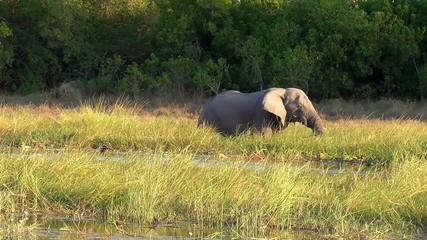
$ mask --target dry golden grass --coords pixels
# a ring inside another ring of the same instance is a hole
[[[347,119],[351,118],[382,119],[408,119],[427,120],[427,102],[403,101],[391,99],[386,100],[359,102],[349,101],[345,101],[341,99],[332,99],[324,101],[317,105],[317,108],[329,119]]]
[[[54,108],[73,107],[78,107],[82,105],[95,104],[99,104],[100,100],[104,106],[117,104],[141,110],[141,113],[148,113],[157,115],[193,117],[198,114],[203,106],[209,100],[199,94],[176,93],[172,94],[167,92],[158,92],[150,94],[146,94],[138,98],[122,96],[105,95],[96,97],[82,97],[82,94],[76,94],[74,89],[67,86],[44,93],[24,96],[14,95],[0,95],[0,103],[7,106],[37,107],[41,106]],[[342,119],[408,119],[427,120],[427,101],[413,101],[409,100],[405,101],[393,99],[386,99],[375,101],[346,101],[342,99],[330,99],[315,104],[316,108],[324,118],[331,120]],[[55,94],[59,90],[61,94]]]

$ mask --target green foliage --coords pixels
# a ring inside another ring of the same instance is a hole
[[[11,43],[10,39],[13,35],[12,31],[5,22],[0,22],[0,84],[2,84],[6,83],[11,80],[10,77],[10,71],[8,71],[8,68],[12,65],[13,59],[13,46]]]
[[[203,81],[198,82],[198,86],[205,88],[208,88],[208,90],[216,94],[219,93],[224,84],[228,82],[229,78],[229,70],[230,66],[227,64],[226,59],[222,58],[220,58],[215,62],[210,59],[209,60],[206,64],[208,69],[208,78],[206,79],[199,79]]]
[[[427,65],[425,65],[420,71],[418,76],[419,86],[418,88],[420,92],[420,97],[423,98],[427,97]]]
[[[139,95],[141,93],[141,89],[143,89],[142,82],[143,82],[145,77],[143,73],[139,68],[139,66],[135,63],[130,64],[132,65],[128,65],[126,70],[125,75],[122,79],[119,80],[117,87],[117,91],[131,94],[135,96]]]
[[[84,90],[88,93],[109,93],[114,92],[114,87],[123,76],[126,67],[122,58],[118,55],[114,55],[110,58],[107,58],[102,62],[98,68],[99,72],[96,76],[86,81],[82,81],[80,84],[84,86]]]
[[[279,86],[291,86],[298,87],[302,89],[308,93],[310,92],[309,83],[313,80],[311,79],[316,62],[316,53],[310,53],[306,46],[303,44],[297,45],[293,48],[289,48],[283,52],[281,56],[273,56],[271,65],[272,77],[272,85]]]
[[[256,88],[252,86],[258,86],[258,90],[264,89],[264,85],[263,74],[262,70],[264,67],[264,62],[265,56],[264,49],[261,45],[261,41],[254,37],[249,36],[247,40],[243,42],[241,46],[237,48],[237,54],[240,55],[242,60],[240,69],[239,70],[241,77],[250,83],[249,87]]]
[[[213,1],[129,0],[23,1],[5,0],[0,2],[0,61],[0,87],[11,92],[29,93],[56,87],[63,82],[77,80],[90,92],[128,93],[138,95],[150,90],[164,88],[183,91],[203,91],[209,94],[232,88],[244,91],[252,91],[273,86],[302,88],[316,99],[342,96],[353,97],[423,97],[418,69],[426,64],[427,40],[427,1],[396,1],[382,0],[360,1],[330,0],[296,1],[237,1],[229,0]],[[109,59],[120,59],[121,63],[108,63]]]

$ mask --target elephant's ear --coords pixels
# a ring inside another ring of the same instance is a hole
[[[273,114],[281,118],[280,119],[283,126],[285,124],[286,114],[287,114],[283,100],[283,92],[282,94],[276,90],[272,90],[265,95],[263,99],[262,106],[263,104],[263,109]]]

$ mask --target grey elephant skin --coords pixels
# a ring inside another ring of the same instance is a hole
[[[267,133],[272,131],[275,132],[285,129],[291,122],[299,122],[312,129],[315,134],[322,134],[324,131],[324,126],[322,121],[308,97],[301,89],[293,88],[271,88],[266,90],[250,93],[243,93],[233,90],[223,92],[217,95],[203,107],[198,122],[198,126],[209,125],[216,129],[219,132],[225,135],[235,135],[246,131],[252,129],[257,132]]]

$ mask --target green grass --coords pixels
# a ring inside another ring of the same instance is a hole
[[[263,170],[235,165],[201,166],[193,162],[192,154],[175,154],[167,165],[164,161],[165,155],[157,154],[148,157],[137,154],[132,154],[120,160],[100,160],[100,154],[88,154],[78,151],[68,151],[51,158],[41,155],[2,155],[0,158],[1,211],[9,214],[25,210],[32,212],[45,212],[91,216],[113,222],[118,220],[140,224],[152,224],[158,221],[193,221],[203,226],[221,229],[230,226],[244,235],[251,236],[263,235],[276,228],[301,229],[351,236],[355,234],[383,234],[391,231],[395,234],[409,234],[427,224],[427,209],[425,203],[427,196],[427,164],[426,159],[401,158],[392,163],[388,172],[374,171],[361,175],[356,172],[343,170],[340,174],[329,174],[319,173],[314,166],[285,163]]]
[[[262,159],[270,159],[278,161],[301,160],[329,160],[333,159],[356,160],[367,160],[380,163],[392,161],[396,155],[402,154],[421,155],[427,150],[427,123],[414,120],[350,120],[326,121],[327,132],[321,137],[314,137],[309,129],[299,124],[292,125],[283,132],[270,136],[253,135],[249,134],[236,137],[223,137],[209,129],[197,129],[197,116],[178,112],[160,115],[134,107],[127,107],[121,103],[111,106],[101,104],[95,106],[85,105],[76,108],[64,109],[44,106],[38,107],[0,107],[0,144],[4,146],[23,147],[30,149],[48,149],[55,148],[78,149],[87,149],[105,147],[111,150],[122,151],[181,151],[185,149],[193,153],[230,156],[234,158],[245,158],[255,154]]]
[[[272,236],[280,228],[319,232],[324,236],[341,236],[349,238],[396,236],[400,237],[413,236],[427,226],[427,123],[413,120],[350,120],[326,121],[327,132],[321,137],[314,137],[310,130],[300,125],[293,125],[281,133],[270,136],[248,134],[236,137],[223,137],[208,128],[197,129],[196,124],[197,115],[172,110],[154,111],[118,104],[111,106],[100,104],[88,104],[75,108],[16,106],[0,106],[0,143],[2,147],[0,158],[0,210],[5,222],[13,213],[25,211],[90,216],[111,222],[121,221],[144,225],[164,221],[190,221],[207,228],[222,229],[232,228],[240,236]],[[357,162],[368,160],[376,167],[366,169],[362,166],[342,169],[338,174],[326,174],[317,161],[334,159]],[[248,162],[248,166],[226,164],[201,166],[193,160],[207,158],[232,163],[236,160]],[[277,163],[264,170],[250,167],[250,161]],[[101,153],[101,146],[107,147],[107,152]]]

